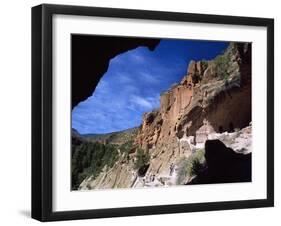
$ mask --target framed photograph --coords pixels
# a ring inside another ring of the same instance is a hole
[[[126,216],[263,207],[274,206],[274,23],[273,19],[152,11],[43,4],[32,8],[32,217],[41,221],[47,221]]]

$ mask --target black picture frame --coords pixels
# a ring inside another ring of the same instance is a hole
[[[247,208],[268,207],[274,206],[274,19],[230,16],[209,15],[169,12],[136,10],[126,9],[73,6],[43,4],[32,8],[32,218],[43,221],[71,220],[75,219],[98,218],[130,216],[140,215],[161,214],[201,211],[237,209]],[[173,21],[220,24],[227,25],[244,25],[251,26],[266,27],[267,31],[267,132],[267,195],[266,199],[201,203],[187,204],[177,204],[154,206],[85,210],[79,210],[55,212],[52,209],[52,101],[52,20],[54,14],[106,17],[117,18],[127,18],[152,20]]]

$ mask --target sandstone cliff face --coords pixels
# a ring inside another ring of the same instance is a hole
[[[213,128],[216,132],[233,131],[235,128],[240,129],[248,125],[251,120],[251,63],[250,65],[251,46],[246,44],[238,44],[240,45],[231,44],[224,55],[229,58],[229,62],[226,73],[226,77],[222,79],[216,75],[216,67],[218,63],[216,59],[209,63],[209,65],[204,74],[199,86],[197,86],[194,92],[195,97],[192,103],[185,111],[183,115],[177,124],[177,128],[178,134],[195,135],[197,130],[202,126],[204,121],[207,121]]]
[[[178,85],[174,86],[161,96],[161,102],[160,109],[151,113],[146,113],[143,118],[143,123],[136,142],[143,148],[149,149],[155,146],[165,143],[169,143],[175,136],[181,139],[184,135],[189,136],[195,136],[197,131],[205,124],[209,124],[215,132],[220,132],[229,131],[247,126],[251,120],[251,68],[250,64],[251,48],[250,44],[230,44],[224,55],[229,61],[227,64],[226,78],[222,78],[217,72],[216,68],[218,63],[216,59],[208,62],[197,62],[191,61],[187,70],[187,74]],[[208,66],[202,67],[203,64]]]
[[[174,86],[169,90],[161,95],[160,102],[160,109],[155,111],[144,114],[141,129],[136,140],[136,144],[141,147],[145,149],[150,149],[158,145],[169,143],[174,140],[176,132],[175,127],[177,121],[181,118],[183,114],[185,109],[191,104],[193,97],[194,84],[192,80],[191,73],[192,67],[196,63],[192,62],[189,67],[188,71],[188,75],[184,76],[180,84]]]
[[[143,123],[136,140],[137,145],[150,151],[152,158],[147,174],[167,174],[171,164],[176,164],[182,157],[191,155],[197,149],[204,148],[205,141],[208,139],[209,134],[215,133],[232,132],[240,130],[248,126],[251,121],[251,48],[250,44],[234,44],[232,42],[223,55],[211,61],[191,61],[188,66],[187,73],[179,84],[173,87],[161,96],[161,102],[160,109],[152,113],[144,114]],[[224,67],[225,71],[220,70]]]
[[[191,61],[187,69],[187,74],[185,74],[179,84],[173,86],[166,92],[161,95],[160,104],[160,109],[143,114],[143,121],[134,142],[134,148],[131,149],[129,161],[125,163],[121,158],[110,171],[104,170],[104,173],[94,180],[89,179],[81,184],[81,188],[86,189],[112,187],[138,187],[161,186],[176,184],[177,171],[177,167],[181,159],[188,157],[197,151],[204,148],[206,140],[211,139],[218,139],[226,143],[237,152],[247,153],[251,152],[251,127],[248,127],[251,120],[251,44],[235,43],[231,43],[223,55],[221,55],[210,61]],[[135,159],[136,151],[140,147],[149,153],[151,158],[149,164],[145,177],[143,178],[138,177],[136,172],[133,168],[133,163]],[[245,137],[246,139],[240,137],[241,133]]]

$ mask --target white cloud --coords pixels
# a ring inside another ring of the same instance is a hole
[[[138,63],[142,63],[146,61],[148,59],[145,59],[142,53],[143,52],[135,51],[130,51],[130,55],[129,56],[131,61],[138,62]],[[144,47],[140,47],[140,49],[142,48]]]
[[[145,98],[140,96],[133,95],[130,100],[133,105],[136,105],[141,108],[148,109],[152,109],[158,106],[159,105],[159,101],[158,98],[154,97],[149,97]]]
[[[159,82],[159,78],[155,75],[150,74],[152,73],[146,72],[139,72],[140,78],[146,82],[148,83],[155,84]]]

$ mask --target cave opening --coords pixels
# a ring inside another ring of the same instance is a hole
[[[160,42],[160,39],[154,38],[135,38],[112,36],[85,35],[77,34],[71,34],[71,65],[72,87],[72,109],[90,96],[91,96],[100,80],[108,69],[111,58],[112,59],[118,55],[141,46],[146,47],[153,52]]]
[[[234,132],[234,126],[232,122],[230,122],[229,125],[229,131],[227,131],[231,133]]]
[[[137,172],[139,177],[144,177],[145,176],[148,169],[150,165],[151,164],[146,164],[148,165],[145,165],[139,168]]]

